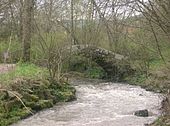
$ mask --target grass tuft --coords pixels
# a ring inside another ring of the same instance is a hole
[[[33,64],[19,64],[21,63],[17,64],[15,68],[12,70],[6,73],[2,74],[0,74],[0,82],[6,84],[7,84],[11,81],[12,81],[17,78],[25,78],[23,77],[30,78],[41,78],[43,77],[48,73],[46,69],[45,68],[41,68]]]

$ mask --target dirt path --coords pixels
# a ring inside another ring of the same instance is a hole
[[[14,69],[15,68],[15,64],[0,64],[0,74],[5,73],[9,71]]]

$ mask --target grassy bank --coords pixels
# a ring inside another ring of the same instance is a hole
[[[46,69],[42,68],[39,67],[33,64],[24,64],[18,63],[17,65],[12,68],[14,69],[4,74],[1,74],[0,77],[0,84],[2,85],[6,85],[10,84],[10,82],[18,78],[30,78],[34,79],[38,78],[40,79],[46,77],[47,77],[48,73],[48,71]]]
[[[6,126],[10,124],[14,123],[21,119],[25,118],[43,109],[51,107],[56,103],[59,102],[64,102],[71,101],[75,99],[75,90],[72,86],[65,82],[60,82],[53,80],[52,82],[49,78],[48,80],[46,69],[41,68],[36,66],[32,64],[18,64],[14,70],[0,76],[0,82],[1,86],[0,95],[0,126]]]

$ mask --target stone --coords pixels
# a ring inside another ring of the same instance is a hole
[[[30,106],[33,110],[38,111],[43,110],[41,109],[49,108],[53,106],[53,100],[40,100],[36,103],[34,103]]]
[[[147,109],[143,109],[145,110],[139,110],[134,113],[135,116],[144,117],[148,117],[149,115],[149,113]]]

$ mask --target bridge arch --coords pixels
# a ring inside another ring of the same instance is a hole
[[[72,52],[75,54],[82,55],[87,58],[90,58],[93,62],[97,63],[107,74],[107,76],[110,80],[111,79],[119,81],[120,80],[127,75],[133,71],[128,62],[128,57],[126,57],[124,56],[102,48],[94,46],[86,45],[73,45],[72,48]]]

